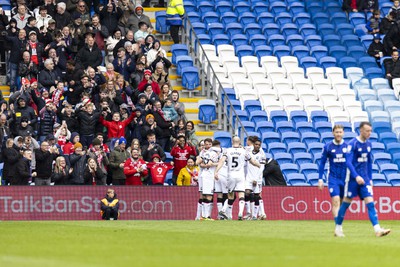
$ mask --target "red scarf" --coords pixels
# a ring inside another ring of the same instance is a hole
[[[37,45],[37,44],[38,43],[34,42],[29,41],[29,46],[30,46],[32,51],[31,60],[33,62],[37,65],[39,64],[38,60],[37,49],[36,51]]]

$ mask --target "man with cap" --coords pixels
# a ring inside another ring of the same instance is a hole
[[[126,150],[126,146],[127,140],[123,137],[120,138],[116,140],[118,140],[118,144],[110,154],[110,169],[112,172],[112,184],[115,185],[125,185],[126,179],[126,177],[124,173],[124,165],[127,160],[130,156],[129,152],[127,151]]]
[[[36,123],[37,121],[37,117],[35,112],[32,107],[31,107],[27,105],[27,101],[24,97],[19,97],[15,106],[14,109],[12,124],[13,133],[15,134],[16,127],[20,124],[22,118],[25,117],[28,119],[28,124],[35,128]]]
[[[28,44],[27,49],[30,53],[32,62],[38,65],[38,66],[42,66],[43,62],[43,59],[42,59],[44,51],[44,48],[42,43],[38,42],[37,37],[38,32],[34,31],[30,31],[29,33],[28,40]]]
[[[84,183],[84,174],[87,161],[88,158],[86,149],[84,151],[82,144],[78,142],[74,144],[74,153],[72,153],[69,157],[70,165],[73,170],[71,174],[69,184],[72,185],[83,185]]]
[[[145,112],[141,115],[147,115],[147,111],[149,110],[149,102],[145,93],[139,93],[137,97],[137,102],[135,103],[135,107],[138,108],[142,109],[142,111]]]
[[[158,127],[156,122],[155,122],[153,114],[147,114],[145,118],[146,118],[146,121],[142,126],[140,130],[141,137],[142,138],[140,139],[144,141],[141,143],[146,144],[147,142],[147,137],[149,133],[154,133],[156,137],[160,137],[162,134],[162,129],[159,127]]]
[[[41,26],[48,27],[48,23],[51,18],[52,20],[52,17],[46,12],[48,12],[46,7],[44,6],[40,6],[39,9],[39,16],[36,17],[37,21],[37,23],[36,27],[40,29]]]
[[[138,90],[143,93],[148,84],[151,84],[153,91],[156,95],[159,95],[161,92],[160,88],[157,82],[153,80],[151,70],[146,69],[144,72],[144,76],[143,79],[138,86]]]
[[[42,185],[50,185],[50,179],[52,172],[52,166],[53,162],[57,157],[59,153],[58,149],[54,147],[50,147],[50,145],[48,141],[42,141],[39,149],[34,149],[36,164],[35,171],[36,169],[37,176],[35,179],[35,185],[39,186]]]
[[[135,33],[139,28],[139,23],[141,22],[145,22],[147,25],[150,32],[154,31],[153,30],[153,27],[151,23],[150,18],[146,15],[144,14],[144,10],[142,6],[141,5],[137,5],[135,8],[135,11],[129,16],[128,21],[128,28]]]
[[[380,61],[381,57],[386,56],[386,52],[384,48],[384,45],[380,42],[381,38],[379,34],[374,34],[373,41],[370,45],[367,52],[372,57],[374,57],[379,67],[381,67]]]
[[[55,107],[50,99],[46,99],[45,103],[46,103],[44,108],[42,108],[39,112],[40,119],[39,132],[39,141],[41,142],[46,139],[46,135],[53,134],[53,130],[54,124],[56,121],[57,116],[55,112]]]
[[[140,154],[137,148],[133,148],[131,151],[131,157],[128,158],[124,164],[124,173],[126,177],[126,185],[143,185],[143,183],[142,183],[146,178],[148,174],[148,171],[147,166],[145,161],[139,157],[141,155]]]
[[[59,2],[57,5],[57,11],[54,17],[54,21],[57,29],[63,29],[63,27],[67,26],[69,23],[71,19],[71,16],[69,12],[67,11],[66,10],[66,4],[63,2]]]

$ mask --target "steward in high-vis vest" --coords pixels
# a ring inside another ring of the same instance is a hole
[[[101,210],[100,212],[103,220],[117,220],[119,216],[119,201],[115,192],[113,189],[108,189],[107,192],[106,196],[101,201]]]
[[[170,33],[173,40],[175,44],[179,43],[179,30],[181,25],[182,27],[182,22],[183,16],[185,12],[183,4],[183,0],[170,0],[167,8],[166,13],[167,17],[166,22],[167,25],[170,25]]]

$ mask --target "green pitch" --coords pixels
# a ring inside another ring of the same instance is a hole
[[[381,223],[384,227],[393,229],[388,237],[376,238],[368,221],[345,221],[344,228],[346,238],[333,238],[333,223],[329,221],[188,221],[80,221],[64,222],[0,222],[0,266],[7,267],[21,266],[25,267],[48,266],[56,267],[103,266],[139,266],[187,267],[198,266],[202,267],[215,266],[294,266],[298,267],[309,266],[327,267],[360,266],[397,266],[400,261],[400,248],[398,222],[386,221]]]

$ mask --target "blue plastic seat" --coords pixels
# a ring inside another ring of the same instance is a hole
[[[400,166],[400,153],[396,153],[392,154],[392,159],[393,163],[397,165],[398,166]]]
[[[250,121],[251,121],[257,124],[257,123],[267,121],[268,119],[267,113],[265,111],[257,109],[255,109],[251,110],[249,109],[245,111],[249,112],[249,116]],[[245,102],[245,109],[246,109],[246,101]],[[248,101],[253,101],[251,100],[246,100]],[[260,102],[258,101],[257,101],[258,103]],[[250,112],[248,111],[249,110],[251,111]]]
[[[285,132],[290,132],[294,131],[293,125],[292,122],[288,121],[278,121],[277,123],[276,121],[275,127],[276,131],[281,134]]]
[[[400,186],[400,174],[398,173],[391,173],[386,176],[389,183],[393,186]]]
[[[349,13],[349,20],[352,25],[355,26],[362,24],[366,24],[366,19],[364,15],[356,12],[353,12]]]
[[[176,63],[177,67],[176,72],[179,76],[180,75],[182,74],[182,69],[186,68],[184,67],[189,67],[193,66],[193,60],[191,56],[183,55],[176,57]]]
[[[290,2],[288,9],[290,13],[294,16],[299,13],[304,13],[306,11],[305,8],[304,3],[300,2],[292,2],[291,4]]]
[[[304,38],[301,35],[295,34],[291,35],[286,37],[286,44],[290,46],[292,49],[298,46],[303,46],[304,42]]]
[[[352,67],[357,67],[358,65],[356,59],[355,59],[351,57],[342,57],[339,61],[339,66],[344,69]]]
[[[262,29],[260,25],[256,23],[250,23],[244,26],[244,31],[247,37],[249,37],[255,34],[260,34],[262,33]]]
[[[362,103],[364,107],[364,103],[369,100],[377,100],[376,92],[374,90],[368,89],[360,89],[356,91],[358,92],[357,93],[358,98]]]
[[[383,94],[384,95],[380,94],[379,96],[381,101],[384,101],[384,109],[390,113],[397,112],[395,111],[400,111],[400,107],[399,102],[398,100],[391,100],[392,95],[394,96],[394,94],[392,90],[392,94],[393,95],[387,94],[389,95]],[[385,89],[381,90],[378,90],[378,94],[379,93],[382,91],[386,91]],[[382,92],[384,93],[386,92]]]
[[[318,168],[317,164],[313,163],[305,163],[300,166],[300,171],[302,174],[307,175],[311,173],[316,173],[318,172]]]
[[[250,117],[251,112],[256,111],[261,111],[262,109],[262,107],[260,101],[256,100],[245,100],[244,103],[244,109],[248,114]]]
[[[280,162],[280,164],[283,163],[292,163],[292,156],[290,153],[286,153],[287,149],[286,145],[284,143],[280,143],[275,142],[268,144],[268,152],[272,154],[276,160],[280,157],[279,156],[282,158],[284,158],[288,161],[284,162]]]
[[[323,44],[329,48],[329,47],[336,46],[340,46],[341,44],[341,40],[340,36],[339,36],[335,34],[330,34],[328,35],[324,35],[323,38]]]
[[[188,55],[189,51],[187,46],[183,44],[173,44],[171,47],[172,59],[172,63],[175,64],[176,64],[176,58],[179,56],[184,55]]]
[[[241,45],[236,47],[235,48],[235,53],[239,59],[239,63],[241,64],[241,58],[244,56],[253,56],[254,54],[254,52],[252,46],[246,45]]]
[[[303,24],[302,26],[301,24],[299,31],[301,35],[305,37],[311,35],[316,35],[317,33],[316,27],[312,24]]]
[[[277,24],[281,26],[287,23],[292,23],[292,15],[288,14],[290,13],[284,12],[280,12],[282,13],[276,14],[275,21]]]
[[[198,105],[199,109],[198,118],[202,123],[206,124],[210,124],[215,120],[216,120],[217,113],[216,112],[216,104],[214,100],[204,99],[203,100],[199,100]]]
[[[311,184],[311,186],[316,186],[318,185],[319,175],[318,173],[308,173],[308,175],[306,175],[306,179],[309,184]]]
[[[317,111],[312,111],[310,115],[311,121],[315,124],[317,122],[324,121],[322,122],[327,122],[329,121],[327,112],[325,111],[319,111],[315,110]]]
[[[258,15],[257,20],[259,21],[257,21],[261,26],[265,26],[267,24],[271,23],[275,23],[274,15],[268,12],[262,12],[262,13]]]
[[[321,12],[317,12],[319,13],[311,13],[312,20],[315,24],[316,25],[320,25],[326,23],[330,23],[329,19],[329,15],[325,13]]]
[[[294,163],[298,164],[300,167],[302,164],[309,163],[313,163],[313,159],[311,155],[307,152],[301,152],[293,155],[293,159]]]
[[[249,3],[242,1],[238,2],[236,2],[233,6],[233,10],[239,17],[242,13],[246,12],[250,12],[251,10]]]
[[[255,124],[254,122],[246,121],[241,120],[241,123],[238,124],[238,133],[240,134],[243,127],[247,132],[254,132],[255,130]]]
[[[260,62],[261,57],[266,56],[272,56],[272,48],[270,46],[264,45],[259,45],[255,47],[254,48],[254,52]]]
[[[371,35],[365,35],[360,37],[360,41],[361,41],[364,47],[364,49],[368,50],[368,49],[373,41],[373,36]]]
[[[285,37],[283,35],[279,34],[275,34],[268,36],[268,43],[273,49],[275,46],[284,45],[285,43]]]
[[[391,143],[398,143],[398,139],[396,134],[392,132],[384,132],[379,134],[379,138],[378,141],[384,143],[385,145],[386,146]]]
[[[230,12],[232,9],[232,4],[228,1],[217,1],[219,2],[215,2],[215,11],[220,15],[226,12]],[[185,6],[185,11],[186,9],[186,4]]]
[[[307,152],[306,145],[304,143],[298,142],[292,142],[288,144],[288,153],[291,153],[293,155],[297,153],[306,152]]]
[[[276,15],[278,14],[286,11],[286,4],[282,2],[275,1],[270,3],[269,8],[270,12],[271,12]]]
[[[303,67],[305,69],[311,67],[316,67],[317,65],[317,59],[316,59],[313,57],[305,56],[307,57],[304,57],[300,59],[300,63],[301,67]]]
[[[314,162],[313,163],[317,164],[319,167],[320,163],[321,165],[322,153],[315,153],[317,154],[313,155],[313,158]],[[325,168],[326,170],[326,167]]]
[[[232,22],[225,25],[225,29],[226,33],[230,36],[234,36],[236,34],[242,34],[243,32],[243,27],[240,23]]]
[[[392,159],[390,154],[388,153],[374,153],[373,156],[373,162],[379,166],[383,164],[386,164],[391,163],[391,159]]]
[[[290,50],[289,46],[283,45],[278,45],[273,47],[273,53],[278,59],[279,61],[282,57],[286,56],[290,56]]]
[[[337,59],[338,62],[342,57],[348,56],[347,55],[347,50],[344,46],[338,45],[340,46],[330,46],[328,49],[329,51],[329,55]]]
[[[232,23],[237,23],[237,15],[235,13],[231,12],[226,12],[222,14],[221,13],[221,17],[220,19],[223,25],[226,27],[227,24]]]
[[[290,115],[290,119],[296,126],[296,123],[301,122],[307,122],[308,120],[307,112],[302,110],[294,110],[296,111],[291,111],[289,115]]]
[[[293,20],[297,26],[300,26],[307,23],[311,23],[311,18],[309,14],[308,13],[300,12],[301,13],[294,14],[294,18]]]
[[[310,51],[312,56],[314,56],[317,60],[318,61],[319,59],[328,55],[328,51],[327,47],[323,46],[313,46]]]
[[[365,69],[365,76],[369,79],[379,78],[383,77],[382,69],[377,67],[373,67]]]
[[[246,35],[242,34],[234,34],[234,35],[230,37],[231,42],[234,47],[236,47],[242,45],[247,45],[248,41],[248,39]]]
[[[210,11],[214,11],[214,4],[208,1],[201,1],[197,2],[198,7],[198,11],[202,14],[204,14]]]
[[[336,13],[331,16],[330,17],[330,22],[336,26],[341,24],[343,23],[347,23],[347,17],[345,13],[343,12],[338,12],[340,13]]]
[[[380,121],[386,122],[390,122],[390,116],[388,112],[386,111],[373,111],[368,115],[370,115],[370,119],[372,122],[372,123]]]
[[[322,67],[325,71],[326,69],[327,68],[332,67],[336,67],[336,59],[333,57],[326,56],[319,58],[319,59],[318,63],[320,67]]]
[[[251,1],[251,9],[254,14],[259,18],[261,14],[262,14],[269,11],[268,4],[260,0],[260,2],[257,2]]]
[[[229,104],[228,102],[227,104],[226,111],[227,109],[228,118],[231,114],[230,113],[230,109],[232,109],[236,111],[241,111],[241,104],[239,100],[230,100]],[[246,115],[247,117],[247,112],[243,111]]]
[[[261,34],[255,34],[249,37],[249,43],[253,48],[254,49],[259,46],[265,45],[267,44],[267,40],[265,36]]]
[[[266,132],[262,134],[262,142],[266,144],[268,146],[269,143],[280,142],[281,140],[279,133],[273,132]]]
[[[373,154],[380,153],[384,153],[385,151],[385,145],[383,143],[375,142],[373,143],[371,143],[371,153]]]
[[[197,12],[187,12],[187,16],[189,19],[191,23],[197,22],[201,22],[201,18],[199,13]]]
[[[336,34],[335,29],[335,28],[332,24],[328,23],[323,23],[325,24],[317,24],[318,33],[323,36],[327,35]]]
[[[166,24],[166,17],[167,19],[166,11],[157,11],[156,13],[155,11],[156,23],[155,28],[159,33],[166,34],[169,32],[169,25]]]
[[[215,131],[214,134],[213,139],[217,140],[221,142],[221,147],[230,147],[232,146],[232,142],[231,142],[232,137],[230,133],[229,132],[219,131]]]
[[[336,32],[341,36],[354,34],[354,26],[348,23],[343,23],[336,26]]]
[[[225,106],[226,105],[225,100],[225,95],[226,93],[227,99],[232,100],[236,100],[236,94],[234,89],[232,88],[223,88],[223,91],[224,93],[221,93],[222,100],[222,104]]]
[[[321,142],[326,144],[331,141],[332,141],[333,137],[333,136],[332,132],[324,132],[320,134],[321,138]]]
[[[355,58],[361,59],[362,58],[368,56],[366,53],[364,47],[352,46],[348,48],[348,56]],[[375,62],[375,66],[377,66],[376,64]],[[360,67],[362,67],[364,69],[361,65]]]
[[[239,17],[239,22],[243,25],[245,25],[251,23],[256,23],[256,17],[253,13],[249,12],[243,12],[245,13],[241,13]]]
[[[305,39],[305,43],[310,49],[315,46],[319,46],[322,45],[322,40],[320,36],[316,35],[312,35],[314,34],[306,36],[305,35],[304,41]]]
[[[378,66],[374,58],[367,56],[360,55],[362,56],[360,57],[354,57],[359,59],[358,60],[359,67],[361,67],[364,71],[369,68],[377,68]],[[351,56],[353,55],[350,55],[350,52],[356,50],[356,47],[350,47],[349,49],[349,56]],[[364,53],[366,53],[365,52],[362,47],[358,47],[358,49],[362,49]],[[360,54],[362,53],[360,52],[359,52]]]
[[[262,31],[264,35],[268,38],[270,36],[274,34],[278,34],[280,33],[280,29],[278,25],[275,23],[267,23],[262,27]]]
[[[397,174],[399,171],[399,169],[397,165],[395,164],[390,163],[386,164],[383,164],[379,166],[380,172],[384,174],[387,178],[389,174]]]
[[[311,143],[315,143],[320,142],[320,137],[318,133],[314,132],[305,132],[301,134],[301,142],[305,143],[307,145]]]
[[[306,1],[305,2],[306,6],[306,10],[311,14],[314,14],[325,11],[323,9],[323,4],[322,2]]]
[[[298,29],[297,31],[298,26],[292,23],[288,23],[284,25],[282,25],[281,30],[281,32],[286,38],[292,35],[297,34],[298,34]]]
[[[256,131],[262,134],[266,132],[275,132],[275,129],[273,123],[270,121],[257,121],[251,120],[256,123]],[[259,111],[254,111],[257,112]],[[257,118],[256,116],[255,118]]]
[[[217,22],[219,22],[219,16],[216,12],[212,11],[209,11],[205,13],[202,16],[202,21],[206,24]]]
[[[294,173],[290,173],[286,175],[286,179],[289,185],[290,184],[292,186],[309,186],[309,183],[308,185],[305,177],[304,174]]]
[[[195,33],[196,33],[196,35],[202,34],[206,34],[207,33],[207,29],[203,22],[193,22],[192,25],[193,28]]]
[[[364,102],[364,109],[370,114],[371,112],[378,111],[383,111],[384,109],[384,107],[381,101],[379,100],[368,100]]]
[[[216,47],[223,44],[230,44],[230,39],[228,35],[224,34],[217,34],[213,36],[212,37],[212,42]]]
[[[386,146],[386,148],[387,152],[391,154],[400,153],[400,143],[396,142],[388,143]]]
[[[289,163],[282,163],[284,164],[280,164],[280,167],[282,172],[285,177],[287,177],[287,175],[294,173],[294,174],[298,174],[298,168],[297,164]]]
[[[295,122],[295,127],[296,131],[300,133],[301,134],[308,132],[313,132],[314,130],[314,128],[312,122],[304,121],[300,121],[296,123]]]
[[[200,44],[211,44],[211,39],[209,35],[207,34],[200,34],[198,35],[197,36],[198,41],[199,39]],[[195,49],[197,49],[196,47]]]
[[[380,173],[373,173],[372,175],[372,179],[374,186],[377,183],[387,183],[387,180],[385,175]]]
[[[248,115],[246,111],[242,110],[239,107],[239,110],[236,110],[235,108],[235,113],[237,114],[233,114],[233,125],[236,125],[237,121],[238,123],[237,119],[237,117],[239,121],[248,121]]]
[[[214,23],[209,23],[206,28],[211,37],[218,34],[224,34],[225,31],[224,28],[223,24],[218,22],[212,22]]]
[[[352,46],[360,46],[362,45],[358,37],[354,35],[345,35],[341,37],[341,41],[342,45],[344,45],[348,48]]]
[[[270,117],[271,121],[276,125],[277,122],[282,121],[288,121],[288,117],[286,111],[280,110],[273,110],[272,112],[271,110]]]
[[[286,144],[289,145],[291,143],[296,142],[300,142],[300,137],[299,133],[295,132],[285,131],[287,132],[282,132],[281,137],[281,141]]]
[[[200,81],[199,77],[198,68],[196,67],[186,67],[182,69],[182,86],[188,90],[193,90],[199,86],[200,85]]]
[[[297,45],[299,46],[292,47],[291,50],[291,54],[296,57],[300,60],[301,58],[309,56],[309,48],[307,46],[301,45]]]
[[[309,143],[308,145],[307,143],[308,152],[312,154],[313,155],[315,155],[317,153],[322,153],[322,151],[325,145],[324,143]]]
[[[344,141],[348,143],[350,141],[354,138],[357,137],[357,134],[353,132],[345,132],[344,137],[343,135],[343,139],[346,140]]]

